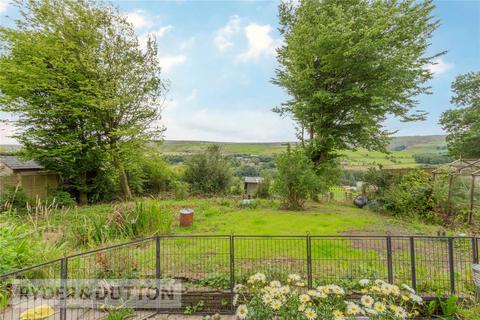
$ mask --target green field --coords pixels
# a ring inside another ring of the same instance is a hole
[[[376,165],[382,165],[387,168],[401,168],[416,167],[420,165],[414,161],[413,155],[423,153],[437,153],[445,150],[446,145],[444,136],[413,136],[409,137],[394,137],[389,147],[389,153],[384,153],[376,151],[370,151],[363,149],[352,151],[347,150],[343,152],[342,161],[345,168],[352,169],[362,169]],[[222,145],[224,154],[269,155],[275,154],[284,151],[288,143],[227,143],[223,142],[218,144]],[[214,142],[196,141],[167,141],[159,146],[159,151],[165,154],[193,154],[201,152]],[[404,150],[396,151],[399,148],[404,148]]]

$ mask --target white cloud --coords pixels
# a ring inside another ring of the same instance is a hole
[[[198,90],[197,89],[193,89],[190,95],[185,98],[185,101],[190,102],[196,100],[198,94]]]
[[[435,75],[438,75],[444,73],[448,71],[454,67],[454,65],[455,64],[446,62],[442,59],[440,58],[433,60],[433,64],[431,64],[427,69]]]
[[[248,43],[248,48],[246,52],[240,54],[238,58],[243,61],[250,60],[255,60],[261,57],[266,56],[272,56],[275,52],[275,48],[279,45],[279,41],[274,39],[270,34],[273,30],[272,26],[268,24],[266,25],[260,25],[255,23],[251,23],[245,27],[244,30]]]
[[[7,11],[8,3],[9,0],[0,0],[0,13],[3,13]]]
[[[185,63],[187,61],[187,57],[184,55],[176,55],[174,56],[160,56],[159,58],[159,62],[163,72],[168,73],[174,66]]]
[[[139,44],[142,49],[146,48],[149,37],[153,37],[157,39],[157,40],[163,37],[169,30],[173,29],[173,26],[169,25],[165,26],[161,26],[158,30],[154,31],[150,31],[139,36],[138,38]]]
[[[241,20],[238,15],[232,15],[227,23],[224,27],[217,31],[214,41],[215,46],[221,51],[225,51],[234,46],[232,39],[233,36],[240,31],[240,24]]]
[[[139,29],[149,27],[153,24],[152,23],[148,17],[146,16],[145,11],[137,9],[133,11],[126,14],[127,21],[131,23],[135,28]]]
[[[293,122],[289,119],[285,119],[274,113],[269,110],[249,110],[233,109],[211,110],[206,108],[200,109],[188,108],[185,103],[174,103],[174,108],[167,106],[164,110],[162,122],[166,128],[165,138],[173,140],[195,140],[239,142],[258,142],[291,141],[295,140],[295,130]],[[282,131],[277,129],[282,127]]]
[[[192,49],[195,43],[195,37],[192,37],[188,39],[181,43],[179,47],[181,51],[188,50]]]

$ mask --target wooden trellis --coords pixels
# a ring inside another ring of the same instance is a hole
[[[470,178],[470,188],[468,198],[468,203],[462,203],[468,206],[469,213],[468,216],[468,221],[470,225],[473,221],[475,209],[479,206],[476,202],[479,200],[475,193],[480,191],[480,188],[476,188],[476,182],[480,180],[478,177],[480,176],[480,159],[459,159],[447,165],[446,169],[444,168],[439,168],[432,171],[434,183],[435,183],[438,175],[441,174],[448,174],[448,194],[447,199],[448,213],[451,214],[452,208],[452,198],[453,186],[455,177],[461,177]]]

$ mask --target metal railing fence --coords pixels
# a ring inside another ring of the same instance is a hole
[[[77,279],[182,279],[185,286],[221,288],[232,291],[235,284],[245,281],[248,276],[257,272],[263,272],[272,277],[283,279],[292,272],[302,275],[309,287],[330,283],[349,285],[363,278],[382,279],[391,283],[409,285],[425,296],[431,296],[438,292],[462,295],[473,295],[474,289],[472,265],[479,262],[480,238],[472,237],[388,236],[279,236],[213,235],[199,236],[162,235],[68,256],[64,258],[0,275],[0,319],[10,320],[18,319],[24,311],[43,305],[48,305],[55,311],[51,319],[97,319],[106,317],[107,311],[96,305],[85,305],[83,301],[69,300],[68,283]],[[12,299],[13,282],[20,279],[49,279],[57,283],[61,290],[47,299],[28,299],[17,302]],[[137,310],[141,319],[160,310]]]

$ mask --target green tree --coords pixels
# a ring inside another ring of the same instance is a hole
[[[432,34],[438,26],[438,21],[432,18],[433,1],[406,0],[402,1],[332,0],[303,0],[298,4],[291,2],[284,2],[279,5],[280,31],[284,38],[284,44],[277,52],[277,58],[280,65],[272,82],[285,89],[291,98],[274,110],[282,114],[289,114],[298,122],[300,140],[310,157],[316,164],[336,158],[341,150],[362,147],[372,150],[386,151],[391,132],[384,130],[382,123],[389,116],[395,116],[404,121],[422,120],[425,114],[420,110],[414,110],[417,103],[415,96],[430,92],[424,84],[433,76],[427,68],[441,53],[427,56],[426,52]]]
[[[305,202],[309,197],[314,196],[320,189],[320,181],[315,171],[313,162],[306,155],[302,149],[291,149],[289,147],[287,151],[279,155],[276,161],[278,172],[273,184],[273,189],[276,194],[280,196],[283,207],[287,209],[298,210],[303,209]]]
[[[14,28],[0,27],[0,105],[3,111],[12,112],[17,116],[15,123],[18,128],[16,138],[23,144],[25,157],[36,159],[50,169],[60,172],[64,178],[77,191],[81,203],[86,203],[90,185],[95,182],[102,173],[111,171],[113,165],[125,198],[131,198],[125,166],[134,150],[138,150],[151,138],[157,137],[161,130],[153,126],[160,115],[159,104],[164,85],[159,76],[160,71],[155,42],[149,39],[146,50],[141,51],[132,26],[111,6],[102,6],[91,0],[24,0],[18,1],[21,17]]]
[[[446,138],[449,152],[452,156],[466,158],[480,158],[480,72],[473,72],[458,76],[452,84],[452,90],[454,94],[451,101],[458,109],[449,110],[443,113],[441,117],[440,122],[444,130],[448,133]]]
[[[232,182],[233,176],[231,168],[228,162],[221,153],[221,149],[219,145],[210,145],[205,153],[192,156],[186,163],[186,169],[184,174],[184,178],[186,182],[190,183],[192,191],[196,193],[209,194],[220,194],[228,192]]]

